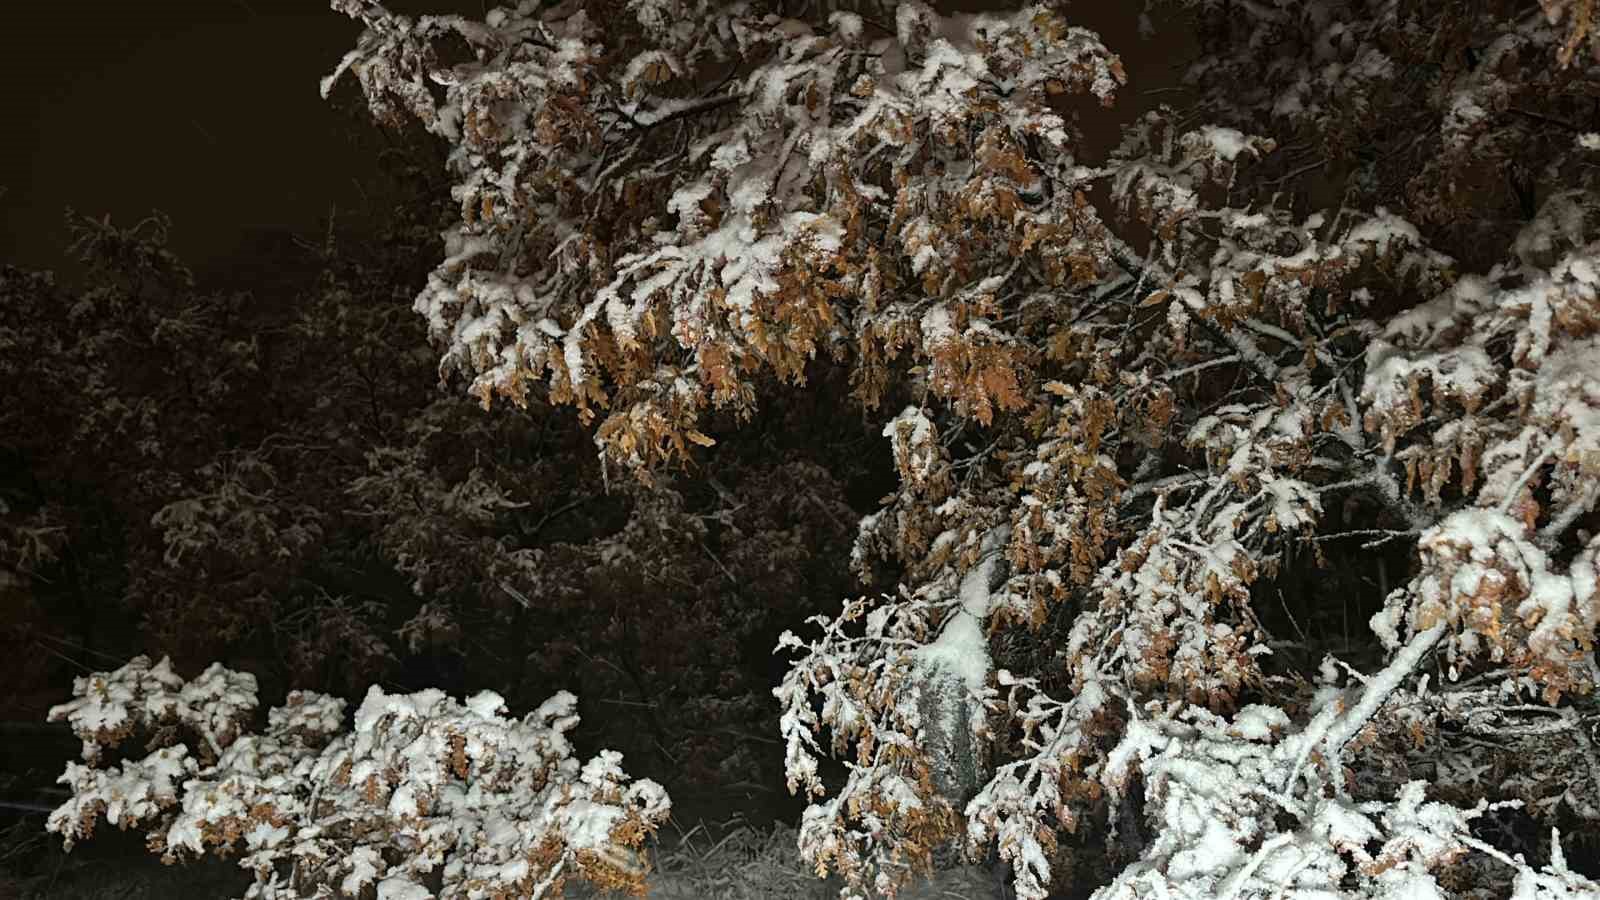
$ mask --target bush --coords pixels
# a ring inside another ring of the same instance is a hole
[[[558,694],[521,719],[507,719],[501,697],[485,690],[460,703],[436,690],[394,696],[372,687],[346,732],[345,701],[310,692],[295,692],[267,715],[267,729],[253,734],[246,729],[256,705],[254,677],[214,665],[189,682],[172,673],[169,661],[138,657],[119,669],[75,679],[73,700],[50,710],[51,721],[66,720],[83,742],[83,763],[71,763],[60,779],[74,795],[49,817],[47,828],[71,844],[90,835],[101,816],[115,826],[147,830],[150,848],[168,862],[209,852],[239,855],[239,864],[256,878],[245,897],[359,896],[370,885],[380,898],[558,896],[567,881],[584,881],[608,888],[642,893],[649,866],[640,849],[671,809],[666,793],[653,781],[630,781],[620,767],[620,754],[604,750],[580,766],[567,735],[578,723],[572,694]],[[104,754],[135,736],[147,738],[148,755],[111,764]]]

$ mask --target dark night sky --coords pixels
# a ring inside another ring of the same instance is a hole
[[[342,116],[320,98],[317,83],[355,42],[360,26],[315,0],[91,0],[10,3],[0,27],[0,171],[1,261],[33,268],[61,268],[65,205],[130,226],[159,207],[174,217],[173,245],[186,260],[201,262],[230,252],[250,230],[286,229],[310,234],[333,203],[349,207],[358,195],[351,182],[373,146],[372,125]],[[480,11],[481,0],[390,3],[403,11]]]
[[[342,115],[318,96],[318,82],[354,44],[360,27],[317,0],[103,0],[26,2],[16,0],[0,22],[0,183],[7,191],[0,198],[0,262],[64,271],[62,209],[67,206],[129,226],[159,207],[173,216],[173,249],[199,270],[263,231],[313,234],[332,204],[350,210],[359,196],[352,179],[370,166],[376,131],[370,121]],[[1168,33],[1149,45],[1132,36],[1132,4],[1109,4],[1114,10],[1083,3],[1070,8],[1076,22],[1098,28],[1128,66],[1132,93],[1172,83],[1173,65],[1187,48],[1185,35]],[[401,0],[387,4],[395,11],[480,13],[497,4],[488,0]],[[1149,99],[1125,96],[1116,118],[1125,120]]]

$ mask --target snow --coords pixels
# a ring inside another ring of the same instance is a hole
[[[1236,129],[1211,125],[1206,125],[1197,130],[1200,139],[1213,150],[1219,158],[1232,162],[1241,152],[1254,151],[1253,145],[1248,137]]]
[[[503,697],[494,691],[485,690],[477,693],[468,698],[465,705],[474,714],[485,719],[492,719],[503,713],[506,709],[506,704]]]
[[[1230,733],[1243,740],[1261,742],[1287,731],[1291,723],[1287,715],[1276,707],[1253,704],[1242,708],[1233,720],[1229,729]]]
[[[990,588],[1002,559],[1001,551],[1009,535],[1009,527],[992,529],[985,537],[981,546],[979,562],[962,577],[958,595],[959,603],[934,641],[915,651],[914,658],[931,670],[941,670],[955,675],[968,691],[975,693],[984,686],[992,666],[985,626],[993,601]]]
[[[829,15],[829,23],[841,39],[852,42],[860,40],[863,30],[863,21],[859,14],[841,11],[835,11]]]
[[[1369,244],[1379,256],[1387,255],[1398,242],[1414,246],[1424,246],[1420,234],[1415,226],[1381,206],[1376,208],[1372,216],[1351,228],[1345,239],[1345,244]]]
[[[938,457],[936,444],[934,440],[935,429],[933,423],[918,406],[907,406],[900,414],[886,424],[881,433],[892,441],[896,459],[913,479],[924,479],[929,476]]]
[[[424,887],[416,883],[404,875],[396,875],[384,879],[377,884],[377,900],[432,900],[432,894]]]
[[[372,847],[357,847],[348,856],[350,871],[341,883],[341,889],[346,895],[355,896],[360,894],[362,888],[374,882],[378,874],[385,866],[377,849]]]
[[[1472,140],[1474,132],[1483,126],[1490,117],[1490,113],[1477,103],[1476,86],[1467,90],[1459,91],[1454,98],[1441,126],[1445,138],[1446,146],[1459,150]]]
[[[921,319],[920,324],[924,344],[930,348],[955,339],[955,332],[948,307],[941,302],[930,307]]]
[[[74,679],[74,700],[52,707],[46,717],[52,722],[65,720],[84,741],[84,759],[92,759],[99,747],[95,735],[109,735],[147,720],[163,720],[177,713],[177,698],[172,694],[183,682],[172,672],[170,658],[164,657],[152,668],[148,657],[140,656],[113,672]]]

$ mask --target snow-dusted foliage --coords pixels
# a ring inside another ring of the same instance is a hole
[[[1487,845],[1471,833],[1471,822],[1495,806],[1483,799],[1468,809],[1426,799],[1428,785],[1422,780],[1407,781],[1390,796],[1362,800],[1354,796],[1344,762],[1347,750],[1441,635],[1444,626],[1435,626],[1413,638],[1382,671],[1344,690],[1325,684],[1301,729],[1278,707],[1248,705],[1230,719],[1192,707],[1176,720],[1161,716],[1149,721],[1133,711],[1122,743],[1110,754],[1105,780],[1108,791],[1120,792],[1136,768],[1142,774],[1150,818],[1163,824],[1140,858],[1094,895],[1099,900],[1143,898],[1391,897],[1426,898],[1452,896],[1451,872],[1473,865],[1499,865],[1516,879],[1515,896],[1600,896],[1600,884],[1568,871],[1556,837],[1551,865],[1540,871]]]
[[[1392,320],[1368,348],[1363,398],[1366,426],[1406,471],[1406,492],[1416,491],[1431,507],[1449,507],[1442,494],[1450,488],[1472,502],[1432,524],[1418,539],[1424,567],[1409,591],[1395,594],[1373,626],[1391,647],[1400,640],[1396,630],[1417,631],[1443,620],[1453,627],[1447,650],[1452,672],[1472,658],[1515,667],[1529,690],[1542,690],[1552,704],[1566,691],[1586,692],[1594,683],[1593,639],[1600,612],[1596,565],[1600,544],[1577,524],[1594,509],[1600,488],[1600,245],[1593,242],[1593,199],[1562,194],[1554,197],[1519,236],[1515,248],[1522,261],[1494,269],[1484,278],[1464,277],[1444,294]]]
[[[596,436],[610,459],[643,468],[710,441],[699,425],[708,406],[749,413],[760,372],[799,382],[811,357],[855,346],[864,359],[858,390],[873,403],[886,385],[887,365],[907,344],[932,363],[932,388],[982,421],[1022,405],[1015,366],[1027,363],[1011,329],[991,320],[1015,252],[1036,256],[1055,283],[1093,273],[1097,221],[1074,192],[1089,174],[1072,159],[1069,123],[1047,105],[1053,95],[1084,92],[1109,103],[1124,74],[1094,35],[1043,6],[1003,15],[946,17],[917,2],[896,6],[890,24],[844,10],[816,22],[780,18],[750,4],[637,3],[599,23],[586,8],[500,8],[480,23],[453,16],[404,17],[363,0],[334,3],[368,28],[334,75],[354,73],[380,117],[409,112],[455,147],[450,163],[462,217],[416,306],[446,349],[444,366],[468,374],[475,394],[524,402],[533,391],[584,409],[611,408]],[[454,61],[445,38],[465,44],[465,57]],[[927,295],[906,295],[901,285],[921,285]]]
[[[380,119],[414,118],[447,143],[458,218],[416,303],[444,357],[477,398],[574,404],[596,427],[602,459],[643,476],[719,442],[778,387],[843,369],[898,472],[898,486],[860,524],[851,562],[863,581],[886,577],[895,587],[781,640],[798,657],[778,690],[790,789],[808,794],[800,854],[859,893],[892,893],[954,846],[1007,861],[1017,895],[1036,900],[1066,879],[1100,876],[1111,896],[1311,896],[1592,891],[1550,838],[1543,869],[1477,835],[1485,820],[1522,815],[1522,836],[1595,828],[1594,710],[1600,383],[1596,168],[1585,132],[1600,78],[1589,56],[1590,6],[1426,3],[1175,2],[1200,25],[1205,51],[1185,75],[1194,100],[1131,115],[1112,148],[1092,159],[1078,123],[1116,99],[1126,73],[1114,53],[1056,2],[974,15],[914,2],[793,5],[648,2],[501,7],[483,18],[398,16],[373,1],[334,0],[367,30],[323,88],[352,73]],[[846,763],[831,781],[823,756]]]
[[[264,732],[247,730],[256,702],[255,677],[213,665],[192,682],[175,675],[166,659],[154,665],[140,656],[118,670],[78,678],[72,701],[52,709],[50,718],[68,721],[84,743],[84,764],[70,763],[61,779],[74,795],[49,817],[48,827],[71,845],[91,833],[100,816],[121,828],[140,827],[165,860],[213,852],[239,856],[239,865],[255,875],[248,898],[357,897],[374,888],[378,897],[554,897],[568,881],[586,881],[608,889],[641,889],[648,870],[641,843],[665,819],[671,804],[658,783],[627,778],[614,751],[603,751],[581,765],[567,736],[578,723],[574,696],[558,693],[525,717],[509,719],[501,696],[486,690],[459,702],[437,690],[391,695],[374,685],[349,721],[344,700],[312,692],[291,692],[283,706],[269,710]],[[136,734],[149,738],[148,755],[108,765],[103,752]],[[199,739],[197,754],[184,740]]]

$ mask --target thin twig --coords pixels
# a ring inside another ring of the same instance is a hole
[[[740,583],[731,572],[711,550],[705,542],[701,540],[700,545],[706,554],[717,566],[729,581],[736,589],[740,587]]]
[[[526,536],[530,541],[538,535],[545,525],[557,517],[589,502],[594,499],[592,495],[578,498],[547,513],[527,532]]]
[[[1543,466],[1553,454],[1552,449],[1547,446],[1524,471],[1503,500],[1498,511],[1502,513],[1509,513],[1510,507],[1520,496],[1527,485],[1539,468]]]

